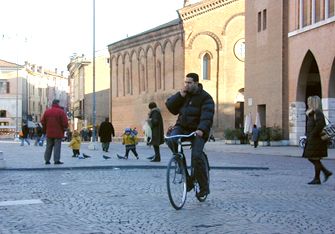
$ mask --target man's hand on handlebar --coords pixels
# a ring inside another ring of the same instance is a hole
[[[202,137],[203,135],[203,131],[200,130],[196,130],[195,132],[197,136],[198,136]]]

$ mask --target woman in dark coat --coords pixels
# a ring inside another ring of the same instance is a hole
[[[332,174],[332,173],[325,168],[321,162],[321,159],[328,156],[328,147],[327,149],[328,142],[322,140],[320,135],[325,125],[325,120],[324,115],[321,109],[321,101],[320,97],[316,96],[310,96],[307,100],[308,110],[306,111],[307,119],[307,139],[303,154],[303,157],[307,158],[314,166],[315,171],[315,175],[313,180],[308,183],[313,185],[316,184],[321,184],[320,177],[320,172],[323,171],[325,177],[324,181],[325,183]]]
[[[108,152],[110,144],[111,140],[112,142],[112,137],[115,137],[115,133],[113,125],[109,122],[109,118],[105,118],[105,121],[101,123],[99,130],[99,133],[100,141],[102,144],[102,148],[104,152]]]
[[[161,158],[160,157],[160,150],[159,146],[164,143],[164,132],[163,121],[161,113],[155,102],[151,102],[150,104],[149,102],[149,107],[150,111],[148,115],[148,122],[151,128],[152,132],[152,136],[151,140],[149,144],[153,146],[155,154],[154,156],[149,158],[150,160],[151,158],[151,162],[160,162]]]

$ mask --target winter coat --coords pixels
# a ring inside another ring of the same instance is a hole
[[[181,96],[180,92],[179,92],[168,98],[165,104],[168,109],[171,113],[175,115],[179,114],[176,125],[181,127],[184,131],[190,132],[200,130],[204,133],[203,138],[207,139],[209,137],[209,133],[212,126],[215,108],[214,107],[214,102],[211,96],[205,91],[203,89],[201,84],[199,84],[199,88],[196,93],[193,94],[189,93],[184,97]]]
[[[63,109],[57,104],[53,104],[52,107],[46,110],[43,115],[41,121],[45,133],[48,138],[56,138],[60,139],[64,137],[64,132],[68,127],[68,119]]]
[[[27,137],[28,139],[29,129],[27,125],[23,125],[22,127],[22,131],[23,135],[22,138],[26,139]]]
[[[160,108],[153,108],[149,113],[149,117],[148,122],[150,126],[151,130],[151,138],[150,145],[158,146],[164,143],[164,132],[163,121],[161,113],[159,109]]]
[[[79,135],[77,136],[73,136],[72,139],[69,144],[68,147],[70,147],[75,150],[79,150],[81,145],[81,139]]]
[[[307,132],[306,134],[307,138],[303,154],[303,157],[308,158],[318,158],[327,157],[328,155],[328,150],[327,146],[328,142],[322,140],[320,134],[326,123],[325,122],[324,114],[319,110],[314,111],[316,112],[312,111],[308,114],[307,125]]]
[[[254,142],[259,140],[260,130],[257,128],[253,128],[252,131],[252,138],[251,138]]]
[[[100,141],[103,143],[111,142],[112,140],[112,135],[114,138],[115,134],[114,128],[113,126],[110,122],[106,121],[105,121],[103,122],[102,122],[99,128],[99,133]]]
[[[128,134],[124,133],[122,136],[122,144],[127,145],[125,146],[129,145],[133,145],[137,144],[138,140],[137,136],[131,135],[130,133]]]

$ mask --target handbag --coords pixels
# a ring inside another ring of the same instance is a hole
[[[327,141],[334,137],[335,137],[335,125],[329,121],[329,120],[325,115],[325,119],[328,121],[328,125],[327,123],[326,125],[323,129],[320,135],[321,135],[321,139],[325,141]]]

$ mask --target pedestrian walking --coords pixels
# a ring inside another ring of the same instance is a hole
[[[138,154],[136,150],[136,146],[138,142],[137,132],[133,132],[131,128],[126,128],[122,136],[122,144],[125,145],[125,156],[123,157],[118,155],[118,158],[121,158],[128,159],[129,153],[131,151],[132,151],[134,155],[138,160],[139,158]]]
[[[99,128],[99,133],[100,141],[102,145],[102,149],[104,152],[108,152],[110,144],[111,140],[112,142],[112,137],[115,137],[115,133],[113,125],[109,122],[109,118],[107,117],[104,122],[102,122]]]
[[[19,135],[20,135],[21,142],[21,146],[24,146],[24,142],[26,142],[29,146],[30,144],[30,143],[28,139],[29,131],[29,129],[26,123],[27,122],[23,122],[22,126],[22,130]]]
[[[46,110],[43,115],[41,121],[43,128],[44,132],[46,133],[47,141],[46,149],[44,154],[45,164],[50,164],[51,154],[54,153],[54,164],[64,164],[60,161],[61,147],[62,140],[64,136],[64,132],[68,127],[68,120],[64,110],[60,107],[58,99],[54,99],[52,103],[52,107]]]
[[[254,143],[254,148],[257,148],[260,134],[260,131],[256,124],[254,124],[252,129],[252,133],[250,134],[252,134],[251,138],[252,136],[252,140]]]
[[[151,139],[149,143],[148,144],[153,146],[155,154],[151,157],[147,158],[150,159],[152,163],[153,162],[159,162],[161,161],[160,150],[160,145],[164,143],[164,132],[163,121],[160,109],[158,108],[156,103],[154,102],[150,102],[148,106],[150,110],[148,114],[148,118],[147,121],[151,129]]]
[[[69,147],[72,149],[73,153],[72,157],[76,157],[80,156],[81,137],[80,136],[78,131],[76,130],[74,130],[71,141],[70,142],[68,146]]]
[[[40,123],[38,123],[34,130],[35,143],[33,144],[36,146],[43,146],[43,133],[42,124]]]
[[[303,154],[303,157],[308,159],[314,166],[314,171],[315,171],[313,180],[307,184],[316,185],[321,184],[320,175],[321,170],[324,175],[324,182],[326,182],[333,173],[325,168],[321,161],[321,159],[328,156],[328,142],[322,140],[320,135],[325,125],[325,120],[324,115],[321,108],[321,100],[319,96],[309,96],[307,102],[308,108],[306,112],[307,118],[307,132],[306,134],[307,138]]]

